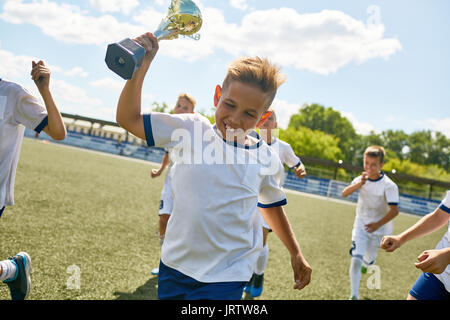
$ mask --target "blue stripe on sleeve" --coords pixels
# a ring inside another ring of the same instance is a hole
[[[447,207],[443,204],[442,203],[439,207],[440,209],[450,214],[450,208]]]
[[[151,147],[155,146],[155,144],[152,131],[151,120],[151,114],[144,114],[143,117],[144,126],[146,141],[148,146]]]
[[[299,162],[294,166],[289,169],[293,169],[301,165],[302,163],[300,159]]]
[[[40,133],[48,124],[48,116],[46,116],[41,122],[34,130],[35,132]]]
[[[285,199],[282,200],[271,204],[262,204],[258,202],[258,204],[257,206],[261,208],[268,208],[282,206],[287,204],[287,200]]]
[[[398,202],[389,202],[388,205],[398,205]]]

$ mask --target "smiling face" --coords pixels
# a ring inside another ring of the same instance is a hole
[[[364,170],[369,176],[369,178],[374,180],[378,178],[380,174],[381,169],[383,165],[383,164],[378,157],[373,157],[366,155],[364,155],[364,163],[363,161],[364,166]]]
[[[250,130],[254,129],[258,123],[262,115],[266,112],[267,106],[267,98],[263,91],[256,86],[238,81],[230,81],[224,89],[217,85],[214,99],[214,103],[217,108],[215,114],[216,125],[218,130],[227,141],[231,141],[238,142],[242,144],[246,141],[246,137]]]

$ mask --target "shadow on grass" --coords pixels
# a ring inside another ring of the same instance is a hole
[[[126,292],[113,292],[114,296],[116,296],[116,300],[158,300],[157,289],[158,277],[151,277],[146,283],[139,287],[132,293]]]

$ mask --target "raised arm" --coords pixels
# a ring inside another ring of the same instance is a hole
[[[119,125],[136,136],[142,139],[145,139],[145,133],[143,121],[143,117],[141,113],[141,101],[142,89],[145,76],[159,48],[157,40],[152,33],[147,33],[133,39],[147,49],[142,63],[138,70],[134,73],[133,78],[127,81],[123,89],[118,102],[116,116],[116,120]]]
[[[344,198],[352,194],[364,185],[368,178],[368,174],[364,172],[363,172],[361,177],[361,181],[357,183],[353,184],[351,184],[345,188],[344,189],[342,192],[342,195]]]
[[[32,69],[31,74],[32,78],[36,85],[42,97],[47,111],[48,121],[47,125],[43,129],[49,136],[56,140],[63,140],[66,135],[66,128],[62,119],[62,117],[53,99],[50,89],[50,70],[46,67],[44,62],[42,60],[37,62],[32,61]]]

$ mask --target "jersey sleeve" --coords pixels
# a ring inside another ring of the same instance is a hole
[[[47,125],[48,120],[46,108],[42,106],[36,98],[29,93],[24,88],[18,87],[17,90],[17,101],[16,105],[14,109],[14,116],[13,118],[16,123],[24,125],[28,129],[34,130],[37,132],[41,132],[43,128]]]
[[[300,158],[296,155],[295,154],[291,146],[288,144],[286,149],[286,153],[285,157],[286,165],[291,169],[301,164],[301,162]]]
[[[450,190],[448,190],[446,194],[445,198],[444,198],[439,206],[440,209],[450,214]]]
[[[387,185],[385,189],[385,195],[388,205],[398,205],[399,203],[399,193],[398,188],[396,184],[392,182]]]
[[[273,207],[282,206],[287,204],[286,196],[280,185],[281,181],[282,174],[284,174],[284,168],[278,158],[277,160],[279,163],[279,167],[276,173],[269,175],[265,175],[263,181],[260,191],[258,199],[258,207],[264,208],[268,208]]]
[[[354,178],[350,184],[351,185],[358,183],[361,181],[362,176],[357,176],[359,177]]]
[[[175,136],[184,137],[188,134],[191,139],[190,135],[194,133],[194,126],[195,122],[204,121],[200,117],[195,114],[171,114],[155,112],[149,114],[145,114],[143,117],[146,141],[148,146],[152,147],[154,146],[166,149],[172,148],[181,141],[173,138]]]

